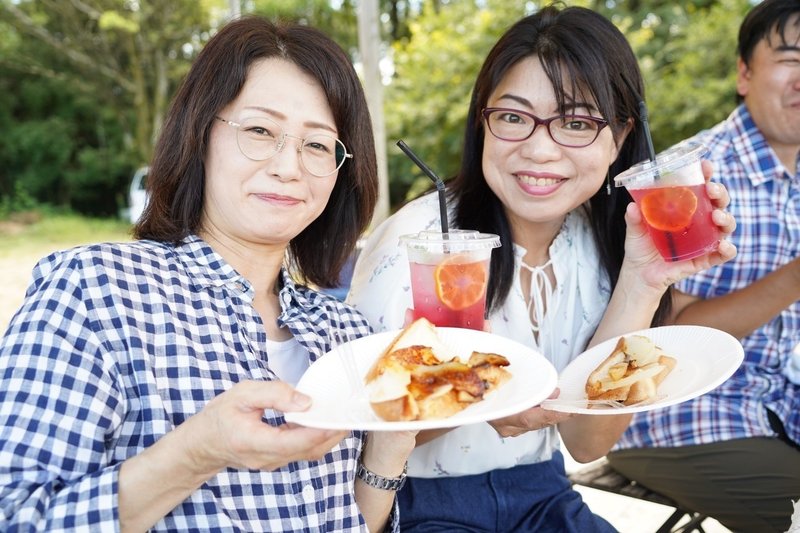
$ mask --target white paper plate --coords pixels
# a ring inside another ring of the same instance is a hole
[[[374,414],[367,402],[352,393],[342,359],[339,353],[340,347],[329,352],[314,362],[302,377],[296,388],[313,398],[312,407],[308,411],[284,413],[287,421],[310,427],[329,429],[388,430],[416,430],[453,427],[482,422],[511,415],[539,404],[556,388],[557,374],[552,364],[538,352],[524,345],[503,337],[480,331],[444,327],[436,329],[442,341],[454,350],[461,360],[467,362],[472,351],[492,352],[505,356],[509,361],[508,370],[513,377],[498,389],[486,395],[483,400],[448,418],[437,420],[398,422],[383,421]],[[359,375],[363,377],[375,361],[397,335],[399,330],[364,337],[348,343],[355,357]]]
[[[596,405],[587,408],[585,386],[589,375],[612,351],[618,342],[619,336],[610,339],[582,353],[563,370],[559,377],[560,394],[558,398],[544,401],[542,407],[547,409],[564,412],[598,415],[633,413],[657,409],[687,401],[712,390],[724,382],[737,370],[744,358],[743,348],[737,339],[725,332],[709,327],[678,325],[653,328],[632,332],[625,335],[637,334],[647,336],[668,355],[676,358],[677,364],[658,388],[658,399],[650,404],[619,407]]]

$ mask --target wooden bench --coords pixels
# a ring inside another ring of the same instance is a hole
[[[584,486],[659,504],[675,508],[673,513],[659,528],[656,533],[688,533],[694,531],[705,533],[701,524],[708,517],[697,512],[686,509],[667,497],[652,491],[625,477],[613,469],[605,459],[600,462],[591,464],[582,469],[572,473],[568,477],[573,484]],[[676,528],[676,526],[683,518],[688,516],[689,521]]]

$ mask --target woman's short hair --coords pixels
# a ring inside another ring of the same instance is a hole
[[[245,83],[252,63],[268,58],[278,58],[291,62],[317,80],[327,98],[340,138],[354,156],[340,168],[330,199],[321,215],[291,241],[289,246],[292,271],[302,281],[325,287],[337,285],[339,273],[371,219],[377,199],[377,167],[371,122],[363,89],[349,57],[334,41],[317,29],[295,24],[276,24],[258,16],[248,16],[230,22],[211,38],[199,54],[174,98],[157,142],[147,181],[148,205],[133,231],[136,238],[178,243],[190,234],[197,232],[201,221],[206,178],[204,164],[211,126],[220,110],[237,97]]]

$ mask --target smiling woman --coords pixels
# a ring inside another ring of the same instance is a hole
[[[303,25],[276,25],[260,17],[244,17],[223,26],[198,55],[167,114],[147,176],[148,203],[134,228],[135,241],[91,244],[53,253],[36,265],[25,297],[0,344],[0,509],[0,530],[211,530],[301,530],[332,531],[397,530],[394,492],[369,480],[395,478],[402,473],[415,436],[413,432],[378,433],[365,440],[363,431],[313,429],[286,423],[284,413],[309,409],[311,399],[293,388],[303,370],[331,348],[337,334],[354,340],[371,332],[366,319],[349,306],[308,286],[333,286],[372,215],[377,195],[376,166],[371,126],[363,90],[348,55],[322,32]],[[265,138],[266,153],[242,142],[243,126],[248,139]]]
[[[694,263],[666,264],[655,251],[638,212],[623,189],[605,187],[609,179],[647,156],[647,144],[637,112],[644,88],[634,54],[621,32],[600,14],[584,8],[548,6],[517,22],[495,44],[478,74],[467,115],[462,162],[458,174],[447,185],[452,226],[500,235],[502,246],[492,252],[487,298],[490,331],[543,352],[560,371],[590,345],[632,329],[645,328],[665,315],[669,284],[676,278],[728,259],[734,251],[729,247]],[[536,406],[485,423],[464,425],[453,430],[421,433],[410,459],[407,485],[400,493],[402,531],[425,531],[432,520],[443,530],[610,531],[614,528],[589,510],[567,480],[557,430],[572,455],[585,463],[606,453],[625,428],[631,415],[610,415],[601,420],[585,415],[571,415]],[[399,237],[437,226],[439,215],[435,193],[410,202],[371,233],[359,258],[348,299],[374,323],[385,329],[400,328],[412,301],[404,247],[397,247]],[[717,195],[717,207],[725,207],[729,198]],[[488,486],[498,498],[485,498]]]
[[[292,240],[321,215],[337,182],[336,172],[343,160],[335,161],[337,128],[324,91],[313,77],[293,63],[276,57],[255,62],[250,68],[250,74],[237,97],[216,115],[209,134],[209,147],[204,164],[206,172],[205,199],[198,232],[208,242],[240,254],[239,249],[257,248],[273,255],[281,264],[284,251]],[[260,272],[239,271],[248,278],[257,279],[264,271],[262,265],[254,265]],[[323,143],[309,144],[316,137],[329,138],[327,154]],[[257,293],[254,305],[262,306],[261,295]],[[301,110],[290,114],[283,110]],[[236,120],[224,120],[222,116]]]

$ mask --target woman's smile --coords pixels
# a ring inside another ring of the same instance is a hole
[[[559,188],[567,180],[562,177],[551,174],[539,173],[530,173],[527,172],[514,174],[520,187],[525,193],[536,196],[540,196],[550,194]]]
[[[281,206],[290,206],[300,204],[301,200],[297,198],[289,196],[281,195],[273,193],[263,193],[261,194],[256,194],[255,196],[260,199],[271,204]]]

